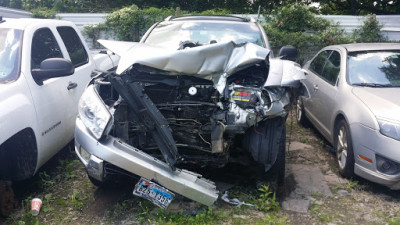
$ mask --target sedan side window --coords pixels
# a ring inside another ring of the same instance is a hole
[[[64,26],[66,27],[57,27],[57,31],[58,31],[66,47],[72,63],[75,67],[75,68],[87,63],[88,63],[89,60],[88,55],[81,41],[81,40],[75,30],[71,27]]]
[[[324,66],[322,74],[321,74],[324,79],[331,84],[334,85],[336,84],[336,81],[339,74],[340,68],[340,54],[336,51],[332,51],[332,52],[329,57]]]
[[[32,41],[31,58],[31,69],[36,69],[40,68],[40,63],[44,60],[48,58],[63,58],[63,56],[59,46],[53,34],[50,29],[46,28],[42,28],[42,29],[37,30],[34,34]]]
[[[323,51],[311,62],[310,67],[310,68],[312,71],[320,76],[321,76],[327,57],[328,59],[329,53],[332,51]]]

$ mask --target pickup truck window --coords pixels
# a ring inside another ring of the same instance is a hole
[[[20,45],[22,37],[22,31],[20,30],[6,28],[2,28],[0,31],[0,83],[6,83],[18,79],[20,60]]]
[[[71,27],[65,27],[57,27],[57,29],[65,45],[70,56],[71,61],[74,66],[77,67],[82,65],[88,63],[88,55],[81,41],[81,40],[75,30]]]
[[[42,29],[37,30],[34,34],[32,41],[31,62],[31,69],[36,69],[40,68],[40,63],[44,60],[48,58],[63,58],[63,56],[59,46],[53,34],[50,29],[46,28],[42,28]]]

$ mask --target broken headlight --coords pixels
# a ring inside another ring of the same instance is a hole
[[[79,115],[82,121],[96,139],[100,139],[102,136],[111,118],[111,114],[110,113],[98,95],[93,85],[90,85],[85,91],[82,96],[79,102]]]

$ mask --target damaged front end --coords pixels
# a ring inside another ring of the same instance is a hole
[[[289,61],[269,58],[269,50],[250,43],[238,45],[232,42],[227,42],[174,51],[137,44],[123,55],[116,72],[98,77],[90,84],[87,92],[91,91],[100,99],[92,101],[86,92],[81,99],[79,116],[77,120],[76,137],[77,153],[88,169],[89,176],[101,181],[107,176],[105,167],[108,163],[129,172],[154,181],[175,192],[210,206],[218,195],[213,182],[203,179],[201,175],[177,168],[184,168],[188,165],[222,167],[236,157],[248,154],[267,171],[273,166],[277,158],[279,150],[273,143],[279,143],[280,147],[284,141],[284,123],[290,101],[290,92],[304,76],[298,65]],[[82,129],[91,134],[97,144],[91,144],[84,137]],[[101,162],[101,170],[98,162],[94,167],[90,167],[91,158]],[[96,146],[110,144],[101,152],[94,149]],[[280,139],[275,142],[264,146],[265,139]],[[88,154],[86,158],[81,154]]]

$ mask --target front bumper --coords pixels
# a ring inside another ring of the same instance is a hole
[[[169,189],[188,198],[208,206],[210,206],[218,199],[218,192],[214,183],[206,179],[202,178],[200,174],[197,174],[187,170],[179,169],[172,171],[170,167],[165,163],[147,154],[142,151],[127,144],[118,139],[109,136],[100,142],[95,139],[88,131],[78,116],[76,121],[75,134],[75,150],[79,158],[85,166],[89,175],[94,178],[101,181],[104,176],[104,172],[103,165],[105,161],[134,174],[152,180]],[[81,155],[81,147],[91,155],[88,161]]]
[[[353,147],[355,160],[355,174],[374,182],[381,184],[390,188],[391,189],[396,190],[400,189],[400,172],[393,175],[385,174],[379,171],[377,167],[376,155],[379,155],[400,164],[400,141],[398,141],[383,135],[377,130],[372,129],[361,124],[352,124],[350,127],[353,143]],[[372,159],[372,163],[362,159],[359,155]]]

